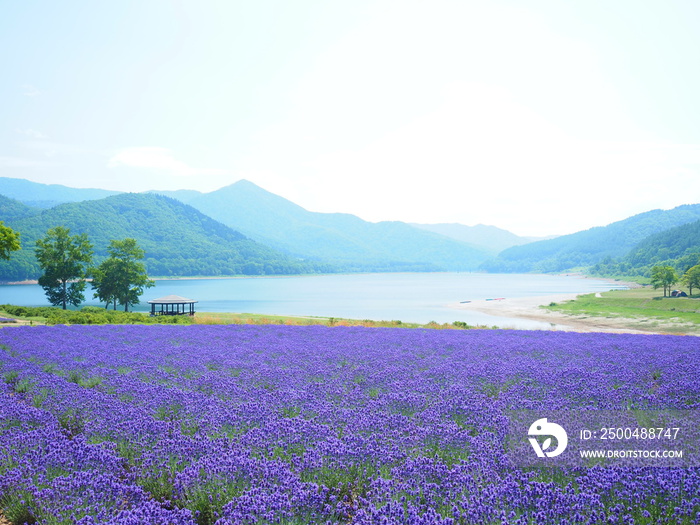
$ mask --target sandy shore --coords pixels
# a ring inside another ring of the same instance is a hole
[[[499,317],[528,319],[557,325],[557,329],[581,332],[645,333],[650,333],[650,330],[639,330],[628,327],[634,320],[596,317],[577,317],[547,310],[539,307],[555,302],[559,303],[574,299],[583,293],[576,294],[561,294],[531,297],[507,298],[499,300],[476,300],[466,303],[457,303],[448,305],[454,309],[467,310],[472,310]]]

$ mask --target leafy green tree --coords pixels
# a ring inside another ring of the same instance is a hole
[[[92,269],[92,286],[95,291],[93,297],[105,303],[105,308],[108,308],[110,304],[114,305],[114,310],[116,310],[118,300],[117,293],[117,289],[119,277],[117,266],[118,260],[111,258],[106,260],[96,268]]]
[[[83,293],[86,286],[85,278],[87,277],[89,265],[92,261],[93,247],[85,233],[71,237],[69,228],[58,226],[48,230],[46,236],[42,239],[37,240],[35,252],[38,261],[44,273],[39,278],[39,283],[44,290],[50,303],[55,306],[61,306],[65,310],[68,304],[77,306],[85,299]]]
[[[140,261],[145,257],[145,252],[137,244],[136,240],[132,238],[127,238],[123,240],[111,240],[108,249],[109,257],[93,271],[93,279],[92,286],[96,291],[94,296],[107,304],[113,303],[116,310],[117,303],[124,306],[124,311],[128,311],[129,307],[139,303],[139,298],[145,288],[156,286],[154,282],[148,278],[144,264]]]
[[[11,252],[19,250],[21,246],[19,238],[19,233],[4,225],[4,221],[0,221],[0,259],[9,260]]]
[[[678,277],[674,268],[670,266],[654,266],[651,270],[651,283],[655,290],[663,286],[664,292],[664,297],[666,297],[672,286],[678,281]]]
[[[689,295],[692,295],[693,288],[700,288],[700,264],[693,266],[686,271],[682,278],[682,282],[689,288]]]

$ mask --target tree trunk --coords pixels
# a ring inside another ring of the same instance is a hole
[[[63,291],[62,296],[62,306],[63,310],[67,310],[67,283],[64,279],[62,282]]]

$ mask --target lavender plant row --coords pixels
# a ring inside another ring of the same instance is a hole
[[[19,327],[0,330],[0,509],[12,523],[75,524],[407,524],[700,523],[700,469],[601,466],[542,469],[517,467],[504,445],[510,410],[559,410],[700,409],[700,343],[693,337],[515,331],[460,331],[236,325],[232,326],[87,326]]]

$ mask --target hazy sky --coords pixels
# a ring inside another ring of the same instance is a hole
[[[3,3],[0,21],[0,175],[41,182],[129,191],[184,188],[211,191],[245,178],[312,211],[345,211],[370,221],[449,222],[493,224],[522,235],[562,234],[612,222],[646,210],[700,202],[700,5],[699,1],[585,0],[576,1],[502,0],[120,0],[115,2],[24,0]]]

